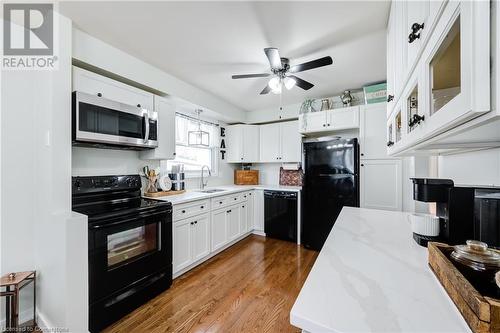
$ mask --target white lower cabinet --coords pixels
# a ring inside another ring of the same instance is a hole
[[[255,228],[253,220],[259,219],[255,225],[263,232],[263,190],[252,190],[212,198],[174,205],[173,224],[173,275],[177,276],[190,269],[249,233]],[[255,205],[256,193],[260,193],[262,198],[262,205]]]
[[[174,222],[173,225],[173,271],[178,271],[201,259],[210,253],[210,219],[208,214],[205,214]]]
[[[240,236],[240,205],[235,205],[230,207],[229,207],[226,212],[227,212],[227,228],[228,242],[234,240]]]
[[[360,175],[360,206],[363,208],[400,211],[402,210],[402,164],[401,160],[383,159],[385,160],[361,160]]]
[[[227,232],[227,209],[221,209],[211,213],[211,219],[212,223],[211,234],[212,237],[211,242],[211,251],[214,251],[222,247],[226,244],[228,239]]]
[[[252,225],[253,230],[258,231],[256,232],[264,233],[264,191],[262,190],[255,190],[253,193],[253,206],[254,204],[253,211],[254,215],[253,220],[253,227]]]

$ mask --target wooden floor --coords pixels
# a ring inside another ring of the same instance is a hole
[[[289,324],[289,312],[317,256],[317,252],[311,251],[292,243],[251,235],[203,264],[174,280],[172,287],[168,290],[106,329],[105,332],[267,332],[298,332],[301,331]]]

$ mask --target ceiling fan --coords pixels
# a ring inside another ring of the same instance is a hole
[[[279,95],[282,91],[282,86],[289,90],[293,88],[295,85],[305,90],[311,89],[314,85],[311,83],[291,74],[305,71],[333,64],[333,59],[329,56],[320,58],[315,60],[292,66],[289,63],[289,59],[280,57],[279,52],[277,48],[265,48],[264,51],[269,61],[270,65],[271,73],[250,74],[232,75],[232,79],[256,78],[272,76],[265,88],[261,91],[261,95],[271,92]]]

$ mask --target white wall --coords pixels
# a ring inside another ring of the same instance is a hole
[[[500,186],[500,149],[492,149],[486,150],[453,155],[439,157],[438,172],[439,178],[448,178],[454,180],[455,184],[468,185],[487,185]]]
[[[78,290],[69,286],[68,263],[72,263],[71,275],[87,276],[86,220],[71,224],[71,162],[71,21],[54,13],[54,19],[59,30],[59,69],[51,71],[18,71],[2,72],[1,109],[1,153],[2,157],[1,186],[1,273],[37,269],[37,313],[39,324],[43,326],[68,328],[72,331],[87,331],[87,297],[80,295],[85,286]],[[78,233],[85,243],[72,243],[68,236],[69,231]],[[78,312],[78,320],[73,322],[74,316]],[[73,246],[79,247],[73,252]]]

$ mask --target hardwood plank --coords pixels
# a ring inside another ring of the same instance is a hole
[[[139,331],[156,333],[171,332],[297,332],[301,331],[289,324],[289,312],[318,254],[292,243],[258,236],[251,235],[199,266],[174,280],[171,288],[109,327],[104,332],[111,333]]]

